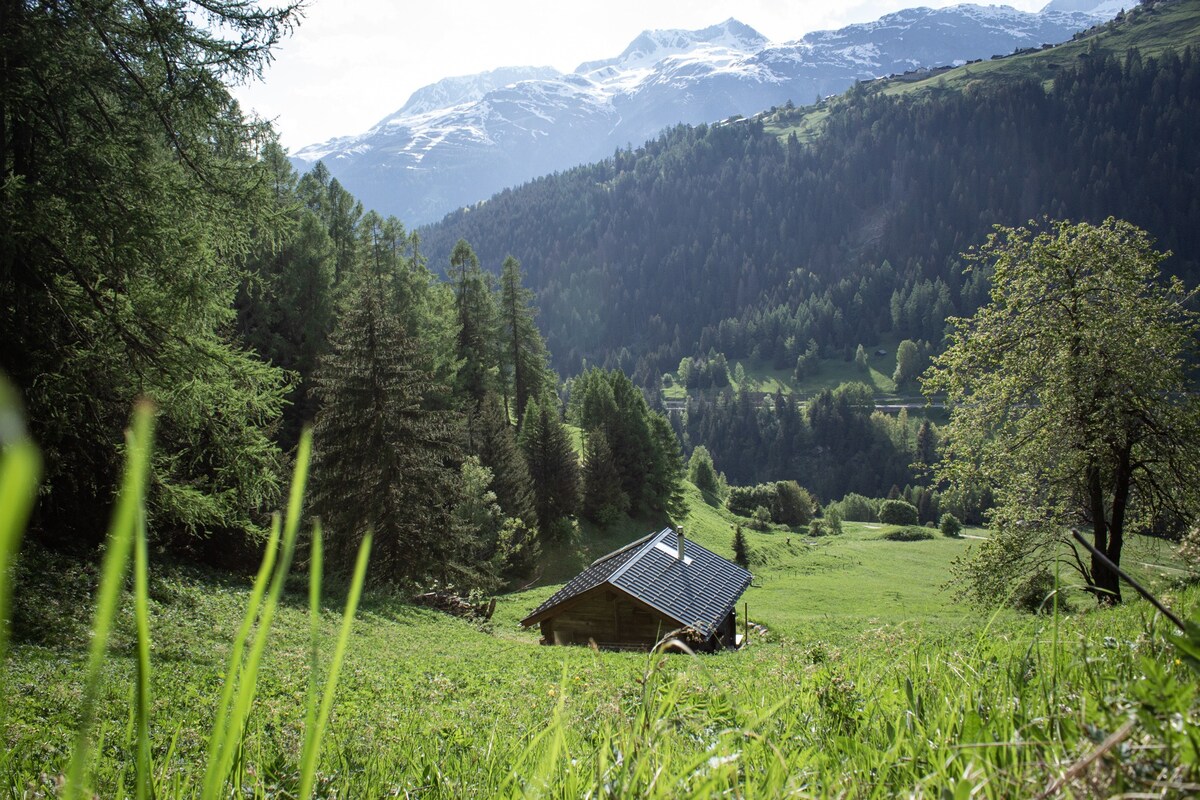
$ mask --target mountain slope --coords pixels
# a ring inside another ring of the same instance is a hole
[[[865,84],[817,109],[784,109],[763,118],[721,125],[676,128],[640,149],[506,191],[421,232],[431,264],[442,264],[458,237],[469,240],[485,264],[496,265],[509,252],[522,260],[529,285],[537,291],[544,331],[559,368],[570,374],[586,362],[624,367],[648,386],[686,355],[715,351],[791,369],[814,341],[822,357],[841,355],[882,336],[940,341],[946,315],[972,312],[987,291],[978,274],[964,275],[958,254],[983,240],[993,224],[1017,225],[1041,216],[1097,221],[1114,214],[1144,227],[1176,254],[1169,266],[1189,278],[1200,276],[1200,198],[1193,192],[1200,170],[1193,132],[1200,128],[1200,58],[1187,45],[1200,41],[1200,0],[1146,7],[1063,49],[1070,57],[1046,51],[969,66],[972,76],[993,63],[1005,66],[989,80],[961,78],[967,69],[948,71],[944,87],[934,81],[915,94],[906,80]],[[793,115],[823,115],[807,146],[786,131]],[[1162,55],[1125,58],[1127,49],[1141,42]],[[1059,63],[1049,83],[1039,72],[1054,57]]]
[[[550,68],[519,67],[445,80],[416,92],[404,106],[367,132],[305,147],[292,156],[298,168],[305,169],[319,160],[366,205],[415,225],[432,220],[455,208],[478,201],[507,186],[609,155],[617,148],[644,141],[672,124],[705,122],[755,113],[770,106],[838,93],[856,81],[925,66],[956,63],[1065,39],[1099,19],[1094,13],[1049,11],[1032,15],[1006,7],[962,5],[944,9],[910,8],[870,23],[814,33],[792,42],[773,44],[752,28],[732,19],[699,31],[645,31],[616,58],[581,64],[572,74],[561,74]]]

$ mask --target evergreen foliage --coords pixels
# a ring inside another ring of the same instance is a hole
[[[279,227],[273,238],[260,237],[246,265],[246,274],[237,300],[238,328],[245,342],[269,362],[290,371],[297,376],[289,391],[277,440],[285,450],[296,445],[302,425],[314,418],[317,407],[309,389],[318,358],[324,352],[334,319],[334,289],[335,253],[326,223],[300,200],[297,177],[281,146],[271,141],[263,150],[262,163],[271,178],[272,195]]]
[[[519,519],[531,528],[536,529],[538,521],[533,487],[524,455],[517,444],[516,433],[498,397],[490,392],[480,407],[470,418],[468,437],[481,464],[492,472],[491,487],[501,508],[507,517]]]
[[[744,533],[740,525],[736,525],[734,535],[732,541],[732,547],[735,563],[744,568],[749,568],[750,553],[749,546]]]
[[[519,261],[509,255],[503,262],[500,281],[499,312],[502,343],[501,362],[505,398],[513,397],[512,409],[519,424],[522,419],[530,398],[540,396],[553,386],[553,377],[548,365],[549,354],[534,321],[536,311],[532,306],[533,292],[523,286]]]
[[[321,359],[314,389],[322,404],[314,431],[313,507],[325,522],[330,565],[342,570],[348,569],[364,535],[374,530],[374,548],[370,569],[374,579],[422,581],[431,577],[452,582],[473,582],[469,535],[451,514],[460,498],[460,479],[455,463],[462,459],[453,417],[444,412],[426,410],[422,402],[433,386],[427,368],[419,361],[416,345],[389,311],[389,287],[382,277],[367,273],[351,288],[331,339],[329,353]]]
[[[599,428],[593,428],[587,432],[585,439],[583,470],[583,489],[582,512],[586,517],[603,526],[615,521],[630,508],[628,496],[621,490],[621,480],[604,432]]]
[[[469,404],[478,405],[489,391],[495,388],[501,348],[497,330],[497,314],[491,276],[482,270],[478,259],[467,242],[460,239],[451,255],[449,273],[453,282],[458,326],[456,356],[459,362],[456,390]]]
[[[518,440],[519,444],[525,455],[534,491],[539,535],[542,543],[557,543],[566,539],[570,531],[570,517],[576,513],[579,504],[580,483],[578,458],[572,446],[569,434],[559,415],[559,404],[552,394],[530,401]]]
[[[684,471],[678,440],[669,421],[659,413],[651,411],[642,393],[625,374],[617,370],[607,371],[592,368],[572,381],[570,409],[573,420],[582,430],[602,432],[610,449],[620,482],[619,488],[628,500],[631,513],[651,512],[675,519],[682,510],[682,483]]]
[[[1012,225],[1042,215],[1099,221],[1111,214],[1137,223],[1178,254],[1172,270],[1194,279],[1200,266],[1200,203],[1194,191],[1200,156],[1192,141],[1200,123],[1200,58],[1191,47],[1153,57],[1097,53],[1059,65],[1052,80],[975,81],[967,91],[928,91],[918,96],[877,92],[869,85],[827,104],[822,132],[807,144],[784,133],[792,113],[714,126],[677,127],[635,150],[620,150],[607,160],[549,176],[496,196],[483,206],[452,214],[424,232],[432,253],[449,253],[458,237],[468,237],[486,263],[520,252],[538,301],[544,330],[561,372],[577,373],[584,363],[625,369],[643,387],[687,357],[710,352],[792,369],[814,339],[826,355],[887,336],[941,344],[947,316],[969,314],[986,300],[987,274],[963,272],[959,254],[984,237],[994,222]]]
[[[288,385],[283,371],[263,363],[231,335],[239,259],[250,251],[253,235],[272,236],[276,228],[268,168],[256,155],[270,139],[268,127],[243,117],[223,83],[259,73],[272,46],[296,23],[296,7],[249,6],[232,0],[192,3],[79,0],[70,4],[5,2],[0,33],[0,331],[2,366],[21,390],[34,438],[44,447],[46,485],[37,511],[39,529],[65,539],[96,542],[118,472],[118,442],[135,398],[148,395],[160,411],[148,510],[159,536],[232,533],[234,545],[255,528],[256,512],[279,496],[280,456],[271,439]]]

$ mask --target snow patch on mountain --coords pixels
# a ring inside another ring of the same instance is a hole
[[[292,159],[302,170],[319,160],[370,208],[399,215],[408,225],[428,222],[457,207],[480,200],[501,189],[550,172],[609,156],[615,148],[644,141],[672,124],[716,121],[736,114],[749,115],[774,105],[836,93],[861,80],[923,67],[957,63],[1069,38],[1074,32],[1111,17],[1106,0],[1053,0],[1042,13],[1032,14],[1004,6],[959,5],[940,9],[912,8],[837,30],[817,31],[791,42],[775,43],[734,18],[700,30],[647,30],[615,58],[586,62],[567,75],[548,67],[507,67],[480,74],[448,78],[414,92],[404,105],[362,135],[340,137],[297,150]]]

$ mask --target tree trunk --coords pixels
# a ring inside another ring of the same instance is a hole
[[[1096,550],[1108,557],[1114,564],[1118,564],[1121,541],[1121,530],[1110,528],[1107,521],[1101,472],[1100,466],[1092,465],[1087,469],[1088,501],[1089,508],[1092,518],[1094,545]],[[1091,560],[1091,572],[1092,584],[1090,588],[1101,605],[1115,605],[1121,601],[1119,575],[1094,553]],[[1111,554],[1115,542],[1117,559],[1113,559]]]

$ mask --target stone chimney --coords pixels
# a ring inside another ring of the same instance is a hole
[[[685,541],[683,529],[681,527],[677,529],[677,561],[683,561],[685,556]]]

